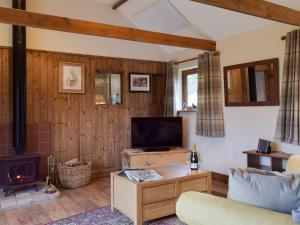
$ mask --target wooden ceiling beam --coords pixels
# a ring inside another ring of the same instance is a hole
[[[295,10],[287,7],[270,2],[262,0],[191,0],[191,1],[204,4],[213,6],[229,10],[245,14],[262,18],[279,22],[292,25],[300,26],[300,11]]]
[[[205,50],[210,51],[215,51],[217,42],[209,40],[186,37],[149,31],[106,24],[86,21],[50,15],[43,14],[8,8],[0,7],[0,23],[31,27],[36,28],[54,30],[58,31],[105,37],[140,42],[188,48]]]
[[[129,0],[118,0],[112,7],[112,9],[116,10],[116,9],[128,1]]]

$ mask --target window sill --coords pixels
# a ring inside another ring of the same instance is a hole
[[[188,109],[186,110],[177,110],[177,113],[186,112],[195,112],[198,110],[196,109]]]

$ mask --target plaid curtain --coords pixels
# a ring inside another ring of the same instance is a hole
[[[200,136],[211,137],[225,137],[224,126],[223,114],[222,93],[221,83],[220,64],[220,58],[218,52],[211,53],[207,53],[209,52],[199,55],[198,64],[199,71],[198,82],[198,109],[196,115],[196,134]]]
[[[175,81],[177,76],[178,70],[178,66],[172,61],[171,61],[167,63],[167,72],[165,80],[164,97],[164,116],[167,117],[172,117],[175,115],[176,111],[175,92]]]
[[[285,51],[285,56],[282,81],[281,96],[280,106],[277,120],[275,138],[280,141],[298,145],[300,145],[300,119],[299,115],[300,105],[300,96],[299,98],[300,90],[300,30],[295,30],[287,34],[286,44]]]

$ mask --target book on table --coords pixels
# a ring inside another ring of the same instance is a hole
[[[127,177],[128,178],[133,181],[138,182],[142,182],[151,181],[160,180],[164,178],[160,175],[154,170],[125,170],[124,173]]]

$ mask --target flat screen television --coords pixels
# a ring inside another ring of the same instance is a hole
[[[182,141],[183,137],[182,132],[182,117],[134,117],[131,121],[131,140],[132,148],[141,148],[147,151],[158,151],[167,150],[171,147],[179,147],[183,145]]]

